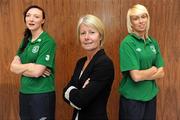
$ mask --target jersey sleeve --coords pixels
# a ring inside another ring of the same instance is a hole
[[[46,66],[50,68],[53,68],[54,63],[55,59],[56,45],[54,41],[49,41],[51,40],[47,41],[42,45],[42,46],[39,52],[39,55],[36,61],[36,64],[40,64]]]
[[[120,66],[121,72],[129,71],[130,70],[136,70],[140,69],[139,59],[134,48],[136,48],[132,46],[134,45],[133,43],[123,42],[122,42],[119,49],[120,59]]]

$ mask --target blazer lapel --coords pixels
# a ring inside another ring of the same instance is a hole
[[[85,81],[90,77],[94,67],[94,65],[97,60],[101,55],[105,54],[105,53],[103,49],[102,49],[98,51],[94,56],[88,65],[85,69],[80,78],[79,79],[79,80],[81,87],[83,86]]]

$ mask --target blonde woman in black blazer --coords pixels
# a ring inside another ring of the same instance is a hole
[[[63,95],[66,102],[71,105],[74,109],[74,111],[72,119],[75,120],[108,120],[108,117],[106,108],[111,89],[112,84],[114,79],[114,69],[113,64],[111,60],[106,54],[103,48],[102,49],[104,42],[104,26],[101,20],[95,16],[91,15],[87,15],[80,18],[80,19],[77,26],[77,36],[82,48],[85,50],[86,55],[80,59],[78,61],[71,79],[67,85],[64,89],[64,93]]]

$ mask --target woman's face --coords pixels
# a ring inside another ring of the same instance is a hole
[[[144,13],[137,15],[133,15],[130,17],[132,25],[132,27],[133,31],[134,31],[138,33],[146,32],[146,30],[148,18],[146,13]]]
[[[36,8],[32,8],[28,10],[25,17],[25,22],[28,29],[32,31],[35,31],[42,28],[42,24],[44,24],[44,21],[42,11]]]
[[[99,33],[94,27],[88,26],[84,24],[81,24],[80,27],[80,42],[83,49],[90,52],[90,51],[94,52],[92,51],[98,51],[100,48],[100,40],[101,38]]]

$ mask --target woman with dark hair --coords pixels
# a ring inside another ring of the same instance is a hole
[[[21,44],[18,50],[16,55],[13,60],[11,64],[10,70],[16,74],[20,74],[21,75],[20,84],[20,93],[19,97],[20,111],[20,116],[21,120],[38,120],[42,119],[43,120],[47,119],[50,120],[54,120],[55,112],[55,84],[54,80],[55,64],[55,58],[56,44],[54,40],[48,33],[43,30],[43,26],[45,22],[45,15],[44,11],[41,7],[35,5],[28,7],[24,12],[24,21],[25,23],[27,28],[25,30],[23,39]]]

